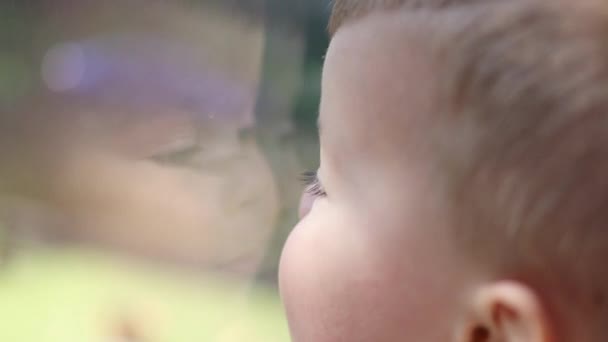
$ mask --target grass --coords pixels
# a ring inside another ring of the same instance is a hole
[[[289,341],[285,322],[276,293],[271,289],[249,286],[212,277],[197,277],[128,262],[123,260],[85,251],[35,250],[21,255],[0,270],[0,341],[29,342],[107,342],[111,341],[148,342],[188,342],[192,341],[227,342],[260,342]],[[128,340],[129,330],[136,330],[142,338]]]

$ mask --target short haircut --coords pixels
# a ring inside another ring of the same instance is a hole
[[[399,8],[412,9],[440,9],[450,7],[455,5],[470,4],[479,2],[496,1],[501,0],[335,0],[329,25],[329,32],[331,36],[336,32],[338,28],[348,21],[356,19],[377,10],[391,10]]]
[[[461,242],[466,255],[489,265],[501,275],[522,278],[543,288],[559,288],[558,301],[571,303],[563,306],[571,310],[573,300],[577,300],[576,308],[602,318],[590,323],[600,327],[607,316],[608,275],[604,272],[608,253],[608,7],[600,1],[583,1],[568,4],[556,1],[511,0],[440,11],[428,17],[433,44],[432,51],[438,87],[436,127],[429,129],[428,138],[436,153],[431,157],[440,171],[454,223],[455,240]],[[344,1],[337,1],[331,29],[334,33],[345,21],[361,17],[377,9],[395,9],[407,3],[416,4],[424,1]],[[444,6],[451,1],[430,1]]]

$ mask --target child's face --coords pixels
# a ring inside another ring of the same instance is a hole
[[[423,140],[425,123],[430,111],[432,88],[430,66],[418,44],[404,34],[404,25],[397,16],[380,15],[370,17],[340,29],[331,44],[325,61],[320,115],[321,163],[317,174],[326,196],[305,195],[304,201],[314,201],[292,233],[285,247],[281,262],[280,284],[294,341],[449,341],[458,299],[457,293],[466,276],[462,266],[452,249],[435,188],[424,162],[423,145],[416,145],[415,141]]]

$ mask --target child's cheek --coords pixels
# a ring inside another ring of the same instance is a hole
[[[387,308],[378,304],[387,301],[376,297],[380,295],[384,296],[392,292],[390,288],[392,283],[384,281],[388,272],[382,272],[384,266],[375,264],[377,251],[372,250],[365,228],[357,225],[346,212],[338,208],[327,199],[319,197],[314,204],[315,208],[296,227],[290,236],[283,251],[279,274],[280,289],[294,341],[351,341],[358,340],[373,341],[379,327],[367,324],[368,319],[376,323],[385,319],[369,313],[369,308],[375,305],[376,312],[383,317],[388,313]],[[367,338],[358,339],[361,335]]]

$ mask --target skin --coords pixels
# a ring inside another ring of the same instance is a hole
[[[294,341],[446,341],[450,333],[449,321],[453,313],[446,309],[456,305],[457,297],[452,289],[442,287],[447,282],[463,282],[462,274],[452,272],[454,251],[440,236],[445,217],[435,215],[437,206],[432,185],[414,154],[401,153],[406,134],[401,128],[417,125],[418,116],[429,109],[430,99],[426,91],[431,85],[424,82],[429,66],[417,51],[399,43],[398,51],[387,53],[394,45],[402,24],[394,20],[388,24],[374,17],[338,31],[329,48],[324,68],[320,114],[321,138],[321,162],[318,174],[328,196],[316,198],[311,206],[304,200],[301,222],[296,226],[285,247],[280,270],[280,284]],[[389,77],[395,71],[405,76],[400,78]],[[400,108],[411,108],[409,112],[402,116]],[[387,37],[383,41],[374,40],[377,36]],[[429,267],[419,267],[423,263]]]
[[[433,76],[432,67],[423,43],[415,38],[413,29],[398,14],[372,14],[340,28],[332,40],[325,60],[320,111],[321,160],[318,176],[327,196],[304,195],[300,212],[302,218],[291,234],[284,248],[279,273],[280,287],[293,340],[297,342],[381,341],[510,341],[545,342],[552,341],[543,309],[533,291],[524,284],[494,280],[479,268],[462,259],[461,254],[448,239],[449,219],[442,210],[440,190],[432,178],[433,170],[425,158],[425,146],[421,137],[432,113]]]

